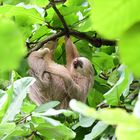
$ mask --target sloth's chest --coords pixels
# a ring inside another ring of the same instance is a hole
[[[75,75],[73,75],[72,78],[75,82],[76,84],[80,84],[83,80],[84,77]]]

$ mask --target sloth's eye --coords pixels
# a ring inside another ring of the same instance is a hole
[[[77,60],[74,60],[73,64],[75,69],[79,68],[77,67],[83,68],[83,62],[81,60],[75,59]]]

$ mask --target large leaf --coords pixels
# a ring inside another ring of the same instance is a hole
[[[99,121],[93,128],[91,132],[92,133],[90,133],[86,135],[85,134],[84,140],[92,140],[96,138],[101,134],[103,133],[104,130],[105,132],[106,128],[107,130],[108,124],[103,123],[105,122]]]
[[[95,118],[103,121],[107,123],[108,124],[113,124],[117,125],[116,135],[118,140],[130,140],[134,138],[135,140],[139,140],[140,137],[139,132],[140,128],[139,123],[140,125],[140,119],[137,118],[133,115],[128,113],[121,109],[102,109],[98,111],[92,108],[90,108],[86,105],[75,100],[71,100],[70,103],[70,107],[74,110],[78,112],[83,114],[83,115]],[[92,136],[92,134],[96,137],[96,134],[94,130],[93,133],[91,133],[88,138],[90,139]],[[103,127],[101,131],[104,130]]]
[[[80,114],[79,117],[79,125],[83,127],[89,127],[93,124],[95,120],[93,118],[84,116]]]
[[[120,101],[120,96],[128,89],[130,84],[131,84],[132,80],[131,79],[131,75],[128,70],[129,69],[125,68],[122,64],[118,70],[120,74],[120,77],[116,84],[106,93],[105,92],[104,96],[106,100],[109,105],[119,105]]]
[[[37,4],[38,6],[45,7],[48,3],[49,5],[49,0],[31,0],[33,4]]]
[[[76,14],[80,11],[83,11],[84,9],[84,7],[77,6],[65,7],[67,6],[62,6],[58,8],[60,9],[59,10],[64,17],[68,25],[72,25],[78,22],[79,20],[78,14]],[[56,14],[54,14],[52,21],[53,22],[53,26],[58,27],[63,27],[62,23],[58,21],[60,21],[60,20]],[[73,12],[71,12],[71,9],[73,9]],[[51,11],[49,9],[50,13]],[[49,12],[47,13],[50,14]]]
[[[26,77],[21,79],[20,79],[16,81],[15,80],[13,87],[14,85],[14,92],[16,95],[13,101],[10,105],[4,117],[3,118],[2,123],[3,121],[3,123],[8,121],[12,121],[16,115],[16,114],[20,112],[20,109],[23,101],[27,94],[29,86],[35,81],[35,79],[31,77]]]
[[[96,109],[91,108],[84,104],[80,102],[73,99],[73,100],[70,101],[70,106],[73,110],[78,112],[86,116],[93,117],[93,118],[101,120],[109,124],[125,124],[123,125],[127,124],[131,124],[131,125],[135,124],[140,123],[140,120],[136,118],[135,117],[134,115],[130,114],[129,114],[123,110],[121,109],[102,109],[98,111],[94,110]]]
[[[124,63],[128,66],[129,69],[133,71],[136,76],[140,76],[140,49],[139,45],[140,47],[140,31],[139,33],[140,27],[140,23],[136,24],[125,33],[122,36],[119,43],[119,48],[122,61]]]
[[[92,28],[104,36],[108,38],[115,38],[119,36],[131,26],[135,23],[140,20],[140,10],[139,5],[140,7],[140,1],[138,0],[107,0],[109,1],[101,0],[89,0],[90,3],[92,8],[91,19],[93,23],[94,24],[90,25],[94,27]]]
[[[55,139],[60,140],[64,139],[68,140],[69,139],[73,139],[75,136],[76,135],[75,132],[74,132],[69,128],[62,124],[60,122],[53,119],[52,118],[44,117],[40,115],[34,114],[34,122],[35,120],[39,121],[37,120],[42,119],[41,123],[39,124],[38,122],[38,126],[36,128],[37,131],[41,134],[48,139]]]
[[[24,54],[25,52],[24,44],[23,43],[23,39],[17,27],[13,21],[7,18],[2,18],[4,17],[0,16],[0,22],[1,20],[0,27],[0,58],[0,66],[1,66],[0,70],[3,71],[17,68],[18,65],[20,60]]]
[[[31,43],[32,42],[36,40],[39,40],[46,35],[49,35],[50,33],[50,29],[49,29],[45,26],[40,26],[35,32],[30,39]]]
[[[17,139],[22,136],[26,136],[31,134],[32,133],[31,130],[30,130],[28,125],[20,125],[15,127],[13,126],[15,125],[11,126],[12,127],[8,129],[12,130],[7,132],[8,133],[4,133],[5,135],[0,139],[3,140],[8,140],[15,139],[13,140]],[[3,125],[7,124],[8,123],[4,123]],[[12,124],[13,123],[9,124],[12,125]]]
[[[77,0],[75,1],[71,0],[67,0],[65,4],[68,6],[73,6],[78,5],[78,6],[85,2],[85,0]]]
[[[0,138],[4,135],[5,135],[13,131],[13,128],[14,130],[16,126],[15,123],[3,123],[5,124],[0,124]]]
[[[46,103],[41,105],[34,110],[36,112],[44,112],[50,109],[51,108],[53,108],[57,106],[60,102],[58,101],[50,101],[52,102],[48,102]]]
[[[6,92],[2,90],[0,90],[0,120],[2,118],[5,112],[7,103],[8,96]]]
[[[6,111],[7,111],[7,109],[11,103],[12,101],[13,89],[12,85],[7,91],[4,91],[0,90],[1,95],[3,92],[3,94],[0,99],[0,122],[2,120],[3,116],[4,116]]]
[[[17,24],[19,28],[23,35],[25,41],[31,34],[32,29],[33,31],[33,26],[31,25],[38,23],[40,24],[43,23],[44,19],[43,19],[38,11],[34,8],[28,8],[27,10],[27,8],[11,5],[3,5],[5,6],[1,6],[0,9],[0,13],[1,15],[5,15],[9,17],[12,17]]]
[[[48,109],[50,108],[46,109],[46,111],[45,112],[41,112],[45,109],[41,110],[37,110],[38,111],[42,111],[40,112],[35,112],[36,110],[34,112],[31,113],[35,116],[55,116],[61,114],[62,114],[67,117],[72,116],[73,118],[77,118],[77,114],[69,110],[61,109],[57,110],[52,108]],[[50,105],[47,107],[51,106],[50,107],[53,105],[53,101],[51,104],[51,102],[47,104]],[[47,105],[46,103],[45,105]]]
[[[129,125],[131,124],[128,124],[124,125],[119,125],[116,130],[116,135],[118,139],[119,140],[133,140],[131,139],[135,140],[139,140],[140,138],[140,132],[139,134],[140,129],[140,125],[139,124]]]
[[[99,91],[96,89],[95,90],[96,86],[96,82],[94,85],[94,88],[90,89],[89,93],[88,94],[88,102],[89,106],[96,108],[96,106],[104,100],[103,93]],[[104,90],[103,86],[101,85],[99,88],[103,90]]]
[[[89,46],[88,42],[86,42],[82,40],[81,40],[77,42],[76,43],[76,44],[78,51],[80,53],[80,57],[81,56],[87,57],[90,61],[92,57],[92,50]]]
[[[42,23],[44,21],[40,14],[39,15],[39,11],[38,13],[37,10],[33,8],[27,9],[23,7],[8,5],[3,5],[5,6],[1,6],[0,9],[0,14],[4,14],[4,15],[12,17],[15,16],[13,17],[20,16],[28,17],[29,20],[33,23]]]
[[[21,2],[27,3],[31,0],[13,0],[15,1],[11,0],[4,0],[3,3],[6,4],[17,4]]]
[[[97,72],[98,70],[100,74],[101,71],[106,71],[106,72],[110,69],[114,68],[114,66],[113,57],[105,53],[101,52],[98,52],[94,54],[92,58],[92,61]]]

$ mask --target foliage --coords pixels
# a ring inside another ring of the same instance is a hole
[[[88,140],[96,139],[94,140],[115,140],[116,138],[119,140],[139,140],[140,136],[139,132],[140,128],[140,97],[139,90],[140,84],[139,79],[140,73],[139,69],[140,65],[139,58],[140,35],[139,31],[140,27],[140,8],[139,10],[140,0],[107,0],[109,1],[101,0],[68,0],[64,3],[60,2],[56,4],[58,10],[63,16],[70,31],[72,30],[72,39],[81,55],[89,58],[93,65],[95,71],[93,88],[89,92],[86,104],[81,103],[75,100],[71,100],[70,105],[71,110],[66,110],[62,109],[58,110],[54,108],[60,103],[57,101],[52,101],[44,104],[38,107],[28,99],[28,87],[36,80],[28,75],[28,67],[25,56],[29,51],[51,36],[56,34],[64,30],[64,24],[58,16],[58,14],[51,6],[49,0],[0,0],[0,51],[0,135],[0,140],[24,140],[28,139],[39,140],[50,140],[54,139],[59,140],[65,139]],[[61,64],[65,64],[64,37],[60,36],[58,39],[58,44],[55,53],[55,61]],[[117,41],[117,45],[110,45],[113,40]]]

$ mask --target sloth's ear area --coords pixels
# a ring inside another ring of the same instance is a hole
[[[78,51],[76,47],[73,43],[70,38],[66,37],[65,38],[65,45],[66,55],[67,67],[69,68],[73,60],[74,59],[78,57],[79,57],[79,55]]]

